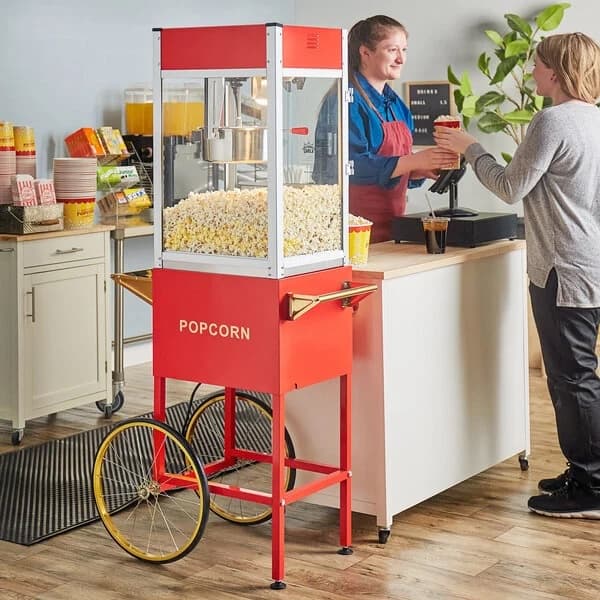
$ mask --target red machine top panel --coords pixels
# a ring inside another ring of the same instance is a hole
[[[342,50],[341,37],[342,33],[340,29],[291,26],[283,26],[283,68],[305,68],[342,69]]]
[[[161,34],[161,69],[166,70],[238,69],[266,68],[266,25],[253,25],[162,29]]]
[[[161,69],[168,70],[253,69],[266,68],[267,52],[266,25],[251,25],[161,29]],[[341,30],[330,28],[283,26],[283,68],[294,68],[342,69]]]

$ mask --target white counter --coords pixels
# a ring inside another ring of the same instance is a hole
[[[389,530],[394,515],[520,452],[526,457],[530,450],[528,388],[525,242],[516,240],[500,242],[472,249],[448,248],[445,255],[427,255],[424,246],[388,243],[371,246],[369,264],[354,270],[354,281],[379,284],[379,290],[363,301],[355,315],[353,377],[353,511],[376,515],[378,527]],[[299,457],[337,464],[338,380],[319,384],[288,394],[287,423]],[[338,498],[332,489],[308,499],[329,506],[338,506]],[[300,482],[311,476],[302,474]]]

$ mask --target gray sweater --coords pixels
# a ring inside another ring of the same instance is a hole
[[[534,285],[544,288],[550,269],[556,268],[558,280],[557,305],[567,307],[600,307],[600,109],[593,105],[574,100],[544,109],[535,115],[529,126],[524,140],[518,147],[510,164],[504,168],[478,143],[470,145],[465,155],[482,184],[504,201],[510,204],[523,200],[527,250],[527,266],[529,278]]]

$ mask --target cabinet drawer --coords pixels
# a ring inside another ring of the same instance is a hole
[[[100,257],[104,257],[104,233],[94,233],[28,241],[24,242],[23,246],[24,268],[29,267],[62,263]]]

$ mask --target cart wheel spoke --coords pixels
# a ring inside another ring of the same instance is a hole
[[[225,441],[224,432],[225,397],[224,392],[217,392],[203,400],[191,417],[186,432],[186,438],[202,463],[208,470],[210,464],[229,457],[224,456]],[[236,431],[235,448],[272,455],[271,435],[272,427],[272,410],[263,400],[243,392],[235,392],[235,415]],[[209,479],[211,483],[225,484],[271,494],[272,484],[271,463],[251,460],[233,459],[231,464],[210,475]],[[230,522],[247,525],[265,522],[271,518],[271,506],[250,501],[229,497],[215,493],[210,493],[210,509],[217,515]],[[294,487],[296,473],[295,469],[286,467],[284,474],[284,485],[286,492]],[[285,435],[285,457],[295,458],[295,452],[291,438],[286,428]]]
[[[125,551],[142,560],[158,563],[167,563],[181,558],[191,551],[202,537],[208,517],[208,488],[205,474],[196,456],[184,438],[168,425],[151,419],[139,418],[121,422],[104,438],[96,455],[93,472],[94,496],[99,514],[108,532]]]

